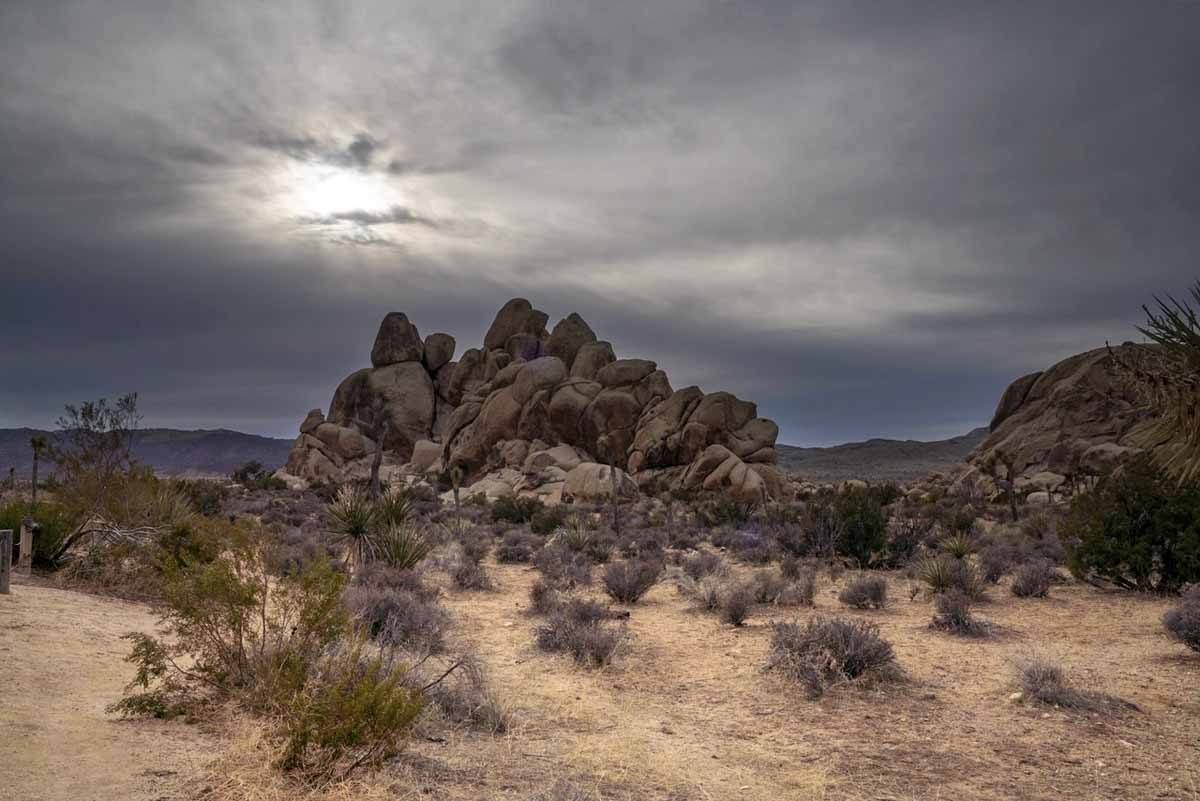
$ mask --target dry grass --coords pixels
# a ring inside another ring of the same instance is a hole
[[[240,729],[226,750],[211,746],[212,768],[178,794],[85,796],[106,801],[122,798],[221,801],[316,801],[354,799],[633,801],[824,799],[831,801],[1008,798],[1029,801],[1133,799],[1200,800],[1198,660],[1165,636],[1159,619],[1171,601],[1102,591],[1080,584],[1057,585],[1052,597],[1034,604],[999,592],[987,614],[1007,635],[983,640],[945,636],[927,628],[933,610],[928,600],[897,599],[884,612],[846,609],[836,599],[850,578],[821,583],[814,609],[762,605],[741,629],[699,612],[666,581],[655,586],[630,609],[629,635],[614,663],[598,669],[578,667],[570,656],[540,653],[526,609],[536,571],[525,565],[497,565],[488,560],[496,592],[450,594],[446,601],[454,617],[450,646],[471,649],[487,667],[492,688],[512,717],[508,733],[497,736],[429,716],[405,752],[380,772],[315,795],[269,771],[270,749],[253,732]],[[901,685],[840,686],[814,702],[783,676],[764,672],[772,624],[831,614],[878,623],[909,679]],[[1049,647],[1081,688],[1099,688],[1137,704],[1141,712],[1118,716],[1007,702],[1014,689],[1012,665],[1023,655]],[[113,729],[109,737],[139,737],[139,732],[189,732],[185,723],[130,722]],[[0,649],[27,641],[27,629],[3,630]],[[78,612],[70,626],[84,631],[90,620]],[[731,580],[747,580],[752,571],[735,566]],[[578,593],[604,601],[599,586]],[[124,671],[115,647],[105,658]],[[6,765],[22,763],[20,753],[4,758]],[[164,757],[162,768],[181,770]]]

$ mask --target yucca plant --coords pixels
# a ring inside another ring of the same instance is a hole
[[[381,522],[386,525],[402,526],[409,522],[415,511],[415,501],[410,490],[406,488],[392,487],[382,494],[376,505]]]
[[[961,560],[966,558],[975,552],[975,544],[973,539],[969,535],[962,533],[958,533],[946,537],[941,540],[939,544],[941,550],[946,554],[956,559]]]
[[[428,556],[432,549],[432,544],[417,527],[407,524],[396,524],[392,523],[382,529],[377,538],[377,557],[393,568],[410,570]]]
[[[1126,375],[1129,385],[1156,416],[1152,424],[1134,434],[1139,445],[1148,448],[1170,442],[1177,447],[1155,449],[1155,461],[1181,483],[1195,482],[1200,476],[1200,313],[1187,302],[1167,296],[1166,300],[1155,298],[1155,310],[1143,305],[1148,322],[1136,329],[1154,344],[1116,350],[1109,348],[1114,360]],[[1193,301],[1200,306],[1200,281],[1189,290]]]
[[[592,538],[592,531],[588,521],[578,515],[571,515],[562,525],[555,529],[548,541],[548,544],[560,544],[576,552],[582,552],[587,548]]]
[[[380,520],[379,510],[364,491],[356,487],[342,486],[327,510],[333,521],[333,526],[336,542],[347,546],[347,560],[360,567],[377,555],[379,544],[378,532]]]
[[[917,578],[926,584],[930,594],[937,595],[953,589],[959,589],[970,599],[978,599],[984,596],[985,590],[983,581],[977,570],[969,561],[944,555],[937,557],[930,557],[923,560],[918,564],[916,572]]]

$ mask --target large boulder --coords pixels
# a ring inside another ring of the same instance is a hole
[[[535,310],[527,299],[517,297],[507,302],[497,314],[484,339],[484,350],[503,350],[513,335],[528,333],[543,338],[549,335],[544,330],[549,318],[545,313]]]
[[[382,367],[402,362],[421,361],[424,351],[424,347],[416,326],[412,324],[404,313],[393,312],[386,315],[380,326],[371,354],[371,362],[374,367]]]
[[[594,380],[601,369],[616,360],[613,349],[610,343],[606,341],[597,341],[584,344],[577,350],[571,369],[571,377],[588,380]]]
[[[425,366],[428,372],[435,373],[452,360],[455,352],[456,342],[454,337],[445,333],[435,333],[430,335],[425,339],[423,349]]]
[[[432,437],[435,408],[433,384],[428,374],[419,362],[405,362],[391,365],[371,371],[367,378],[366,387],[372,399],[377,399],[391,426],[383,446],[405,458],[411,455],[415,441]]]
[[[1006,472],[1003,465],[1012,462],[1015,474],[1011,477],[1018,487],[1043,489],[1048,484],[1067,484],[1075,477],[1105,473],[1142,451],[1135,435],[1150,422],[1150,413],[1143,408],[1113,355],[1129,354],[1129,348],[1142,347],[1128,344],[1113,349],[1101,348],[1072,356],[1044,370],[1017,378],[1004,392],[996,408],[989,436],[967,456],[966,463],[948,479],[954,486],[970,475],[980,482],[983,477]]]
[[[594,332],[578,313],[572,313],[555,324],[546,344],[546,355],[560,358],[569,372],[580,349],[585,345],[596,342],[597,338]]]
[[[580,464],[568,471],[564,480],[562,495],[563,501],[573,501],[594,502],[612,498],[614,489],[614,471],[617,497],[628,498],[635,497],[638,491],[637,485],[629,475],[620,469],[593,462]]]

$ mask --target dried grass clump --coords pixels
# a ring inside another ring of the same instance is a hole
[[[987,622],[974,617],[971,612],[971,599],[960,590],[953,588],[936,596],[934,600],[935,614],[931,624],[931,628],[965,636],[980,637],[990,633],[991,627]]]
[[[406,589],[393,589],[378,585],[355,585],[346,589],[342,600],[353,617],[365,630],[369,637],[383,646],[400,648],[417,653],[441,653],[444,649],[446,631],[449,625],[449,615],[437,603]]]
[[[755,603],[755,587],[751,584],[736,584],[727,588],[720,598],[720,614],[723,621],[737,627],[742,626],[753,610]]]
[[[802,684],[810,698],[820,697],[830,686],[871,676],[882,679],[895,679],[900,673],[891,644],[880,637],[878,626],[870,622],[833,618],[813,618],[805,625],[794,623],[774,623],[767,669],[779,671]]]
[[[720,608],[721,601],[722,583],[714,577],[696,580],[684,575],[679,578],[677,585],[679,592],[689,600],[694,607],[702,611],[713,612]]]
[[[1026,598],[1030,597],[1043,598],[1047,596],[1056,572],[1053,564],[1046,560],[1037,560],[1023,565],[1016,570],[1010,589],[1015,596]]]
[[[1166,612],[1163,617],[1163,625],[1171,638],[1185,645],[1194,651],[1200,652],[1200,585],[1195,585],[1183,593],[1180,604]]]
[[[1079,689],[1070,682],[1063,667],[1048,658],[1040,656],[1029,656],[1018,661],[1016,667],[1023,698],[1043,704],[1081,712],[1112,712],[1136,707],[1122,699],[1102,693]]]
[[[569,589],[579,586],[588,586],[592,583],[591,563],[586,555],[576,552],[561,544],[549,544],[535,556],[534,562],[535,566],[549,584],[559,589]]]
[[[523,564],[531,562],[543,544],[543,537],[520,530],[505,533],[496,549],[496,562],[503,564]]]
[[[439,709],[446,718],[452,722],[492,734],[503,734],[511,727],[511,715],[498,698],[490,684],[483,666],[476,658],[468,656],[461,659],[453,672],[425,692],[426,698]],[[438,677],[434,676],[425,683]]]
[[[887,580],[878,576],[864,576],[854,580],[840,592],[838,598],[841,603],[859,609],[881,609],[887,605]]]
[[[709,551],[701,551],[685,557],[681,565],[682,570],[688,577],[698,581],[708,576],[722,576],[728,573],[728,567],[724,560],[719,554]]]
[[[609,564],[604,573],[603,582],[606,593],[615,600],[629,604],[635,603],[658,582],[662,572],[662,563],[656,560],[644,559],[633,559]]]
[[[594,602],[574,600],[561,606],[551,614],[545,624],[537,628],[535,635],[537,646],[544,651],[569,653],[579,664],[600,667],[611,661],[624,635],[624,628],[606,622],[617,615]]]

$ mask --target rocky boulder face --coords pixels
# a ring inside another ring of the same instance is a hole
[[[1139,408],[1135,397],[1120,375],[1112,353],[1105,347],[1070,357],[1044,371],[1023,376],[1008,387],[997,406],[988,437],[967,457],[967,464],[953,477],[956,483],[973,482],[987,492],[997,492],[996,473],[1005,474],[1005,468],[997,466],[1007,459],[1013,462],[1016,487],[1026,493],[1041,492],[1051,499],[1074,477],[1099,474],[1142,452],[1133,441],[1150,421],[1147,412]]]
[[[384,318],[371,353],[371,367],[350,374],[335,391],[327,416],[316,409],[306,417],[282,477],[312,482],[335,481],[365,477],[379,445],[387,475],[416,474],[458,466],[471,487],[495,497],[500,474],[520,493],[546,498],[588,498],[612,492],[608,464],[618,471],[618,493],[634,486],[655,491],[674,486],[728,492],[743,500],[759,500],[779,493],[783,481],[774,466],[777,425],[757,416],[756,405],[723,392],[705,394],[696,386],[674,391],[666,374],[648,359],[618,359],[610,343],[600,340],[583,318],[573,312],[547,331],[548,316],[521,297],[504,304],[486,333],[482,348],[468,348],[454,361],[455,338],[443,333],[423,339],[404,313],[394,312]]]

